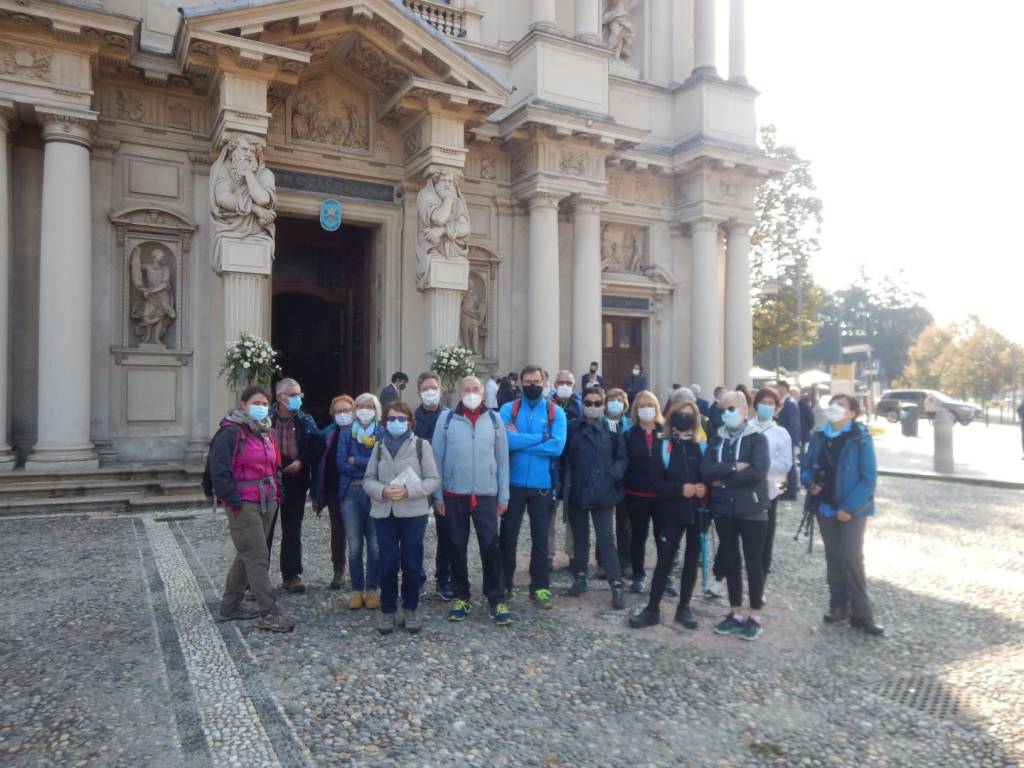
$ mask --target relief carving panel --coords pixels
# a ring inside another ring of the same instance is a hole
[[[642,275],[645,267],[645,229],[620,224],[606,223],[601,226],[601,264],[602,272],[614,272]]]
[[[348,83],[331,75],[321,75],[302,82],[291,97],[289,114],[292,140],[367,151],[370,149],[369,122],[369,97],[355,89]]]
[[[51,77],[52,51],[16,46],[5,42],[0,44],[0,74],[45,80]]]

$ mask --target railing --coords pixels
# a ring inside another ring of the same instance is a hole
[[[403,5],[413,11],[424,21],[450,37],[460,38],[466,36],[465,13],[462,9],[456,9],[446,3],[429,0],[403,0]]]

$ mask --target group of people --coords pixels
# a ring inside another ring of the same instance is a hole
[[[448,620],[463,622],[473,609],[468,563],[469,532],[475,531],[482,569],[482,595],[495,625],[510,626],[520,532],[527,517],[530,531],[528,597],[539,609],[551,609],[557,509],[562,508],[572,580],[569,597],[585,595],[589,587],[591,524],[595,531],[597,576],[609,582],[612,609],[625,609],[625,593],[650,593],[646,604],[627,618],[631,628],[659,624],[663,595],[679,597],[674,620],[690,630],[699,626],[691,605],[702,561],[728,595],[729,611],[713,632],[753,641],[762,634],[765,581],[770,571],[778,502],[805,486],[825,542],[830,598],[827,623],[847,622],[873,635],[882,634],[867,596],[862,549],[866,519],[873,513],[875,464],[870,435],[859,421],[859,402],[843,394],[831,398],[825,424],[813,431],[786,382],[756,391],[716,389],[714,402],[704,401],[699,388],[676,386],[663,407],[637,366],[623,387],[606,389],[595,362],[577,384],[572,371],[559,371],[553,383],[541,368],[530,364],[515,376],[461,379],[451,408],[437,374],[425,371],[415,381],[419,402],[415,410],[402,399],[410,377],[398,371],[382,395],[336,396],[330,406],[331,421],[322,431],[302,408],[302,389],[293,378],[278,381],[273,400],[261,386],[248,387],[211,442],[209,469],[213,492],[225,509],[236,556],[228,575],[220,612],[225,620],[253,618],[263,630],[290,631],[294,626],[276,603],[268,574],[276,518],[281,516],[281,589],[303,593],[301,529],[307,496],[330,517],[333,590],[343,589],[348,559],[349,609],[377,610],[377,631],[388,635],[400,626],[412,634],[422,630],[419,603],[425,587],[424,536],[431,513],[437,529],[435,572],[437,594],[448,603]],[[652,528],[658,552],[652,580],[647,579],[646,550]],[[713,523],[718,549],[710,553],[706,536]],[[749,601],[744,614],[744,567]],[[711,598],[723,590],[713,586],[704,596]]]

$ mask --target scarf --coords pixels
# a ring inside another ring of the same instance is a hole
[[[384,445],[394,459],[402,445],[406,441],[412,436],[412,430],[407,430],[404,434],[398,437],[395,437],[388,432],[385,433],[384,438]]]
[[[854,422],[851,420],[844,425],[841,429],[837,430],[834,427],[831,422],[826,422],[821,429],[821,430],[828,439],[834,439],[840,435],[851,430]]]
[[[271,420],[269,416],[261,421],[256,421],[250,418],[244,410],[236,408],[226,417],[226,421],[243,426],[247,428],[256,435],[263,436],[267,434],[271,429]]]
[[[352,437],[365,447],[372,449],[376,443],[376,434],[378,426],[376,420],[370,422],[370,423],[365,429],[358,420],[355,420],[352,428]]]

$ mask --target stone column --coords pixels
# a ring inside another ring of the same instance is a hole
[[[573,234],[572,361],[572,368],[576,375],[589,368],[591,361],[601,361],[602,347],[602,292],[600,240],[600,217],[601,201],[575,197],[573,201],[574,215]]]
[[[560,352],[559,339],[560,318],[559,295],[558,206],[559,197],[555,193],[536,192],[529,199],[529,239],[527,341],[528,363],[541,366],[553,376],[559,367]]]
[[[750,385],[750,373],[753,365],[752,312],[750,292],[750,258],[751,224],[743,222],[732,222],[728,225],[726,245],[725,328],[725,373],[727,386],[731,387],[740,382]]]
[[[599,43],[603,41],[600,8],[599,0],[575,0],[575,38],[586,42]]]
[[[531,29],[537,29],[548,32],[559,33],[561,32],[557,22],[557,17],[556,4],[555,0],[532,0],[532,4]]]
[[[745,0],[730,0],[729,54],[729,80],[739,84],[747,84],[745,69],[746,64],[745,51],[746,36],[745,27]]]
[[[8,320],[11,309],[10,294],[10,246],[11,238],[10,195],[11,185],[8,141],[10,132],[11,112],[0,105],[0,471],[11,471],[15,465],[15,456],[8,442],[9,426],[8,398],[11,384],[9,373],[11,366],[10,350],[8,344]]]
[[[447,344],[458,344],[460,340],[460,324],[462,300],[465,292],[465,287],[448,288],[430,287],[423,291],[424,305],[426,320],[425,335],[426,345],[425,352],[430,352]],[[464,269],[461,283],[452,283],[468,286],[468,263]]]
[[[257,335],[269,342],[270,336],[269,320],[270,316],[270,280],[269,275],[230,271],[223,271],[221,275],[223,283],[224,324],[226,341],[235,342],[243,332]]]
[[[715,0],[695,0],[694,47],[694,63],[693,76],[704,75],[718,76],[715,64]]]
[[[737,382],[723,380],[722,317],[718,279],[718,220],[703,217],[691,223],[693,247],[692,314],[691,320],[692,377],[702,388],[704,392],[711,393],[717,385],[734,386]]]
[[[90,149],[92,138],[92,126],[82,119],[58,115],[46,115],[39,112],[43,122],[44,156],[40,258],[38,437],[32,453],[26,463],[26,470],[54,471],[98,468],[98,457],[90,438],[91,334],[91,243]]]

